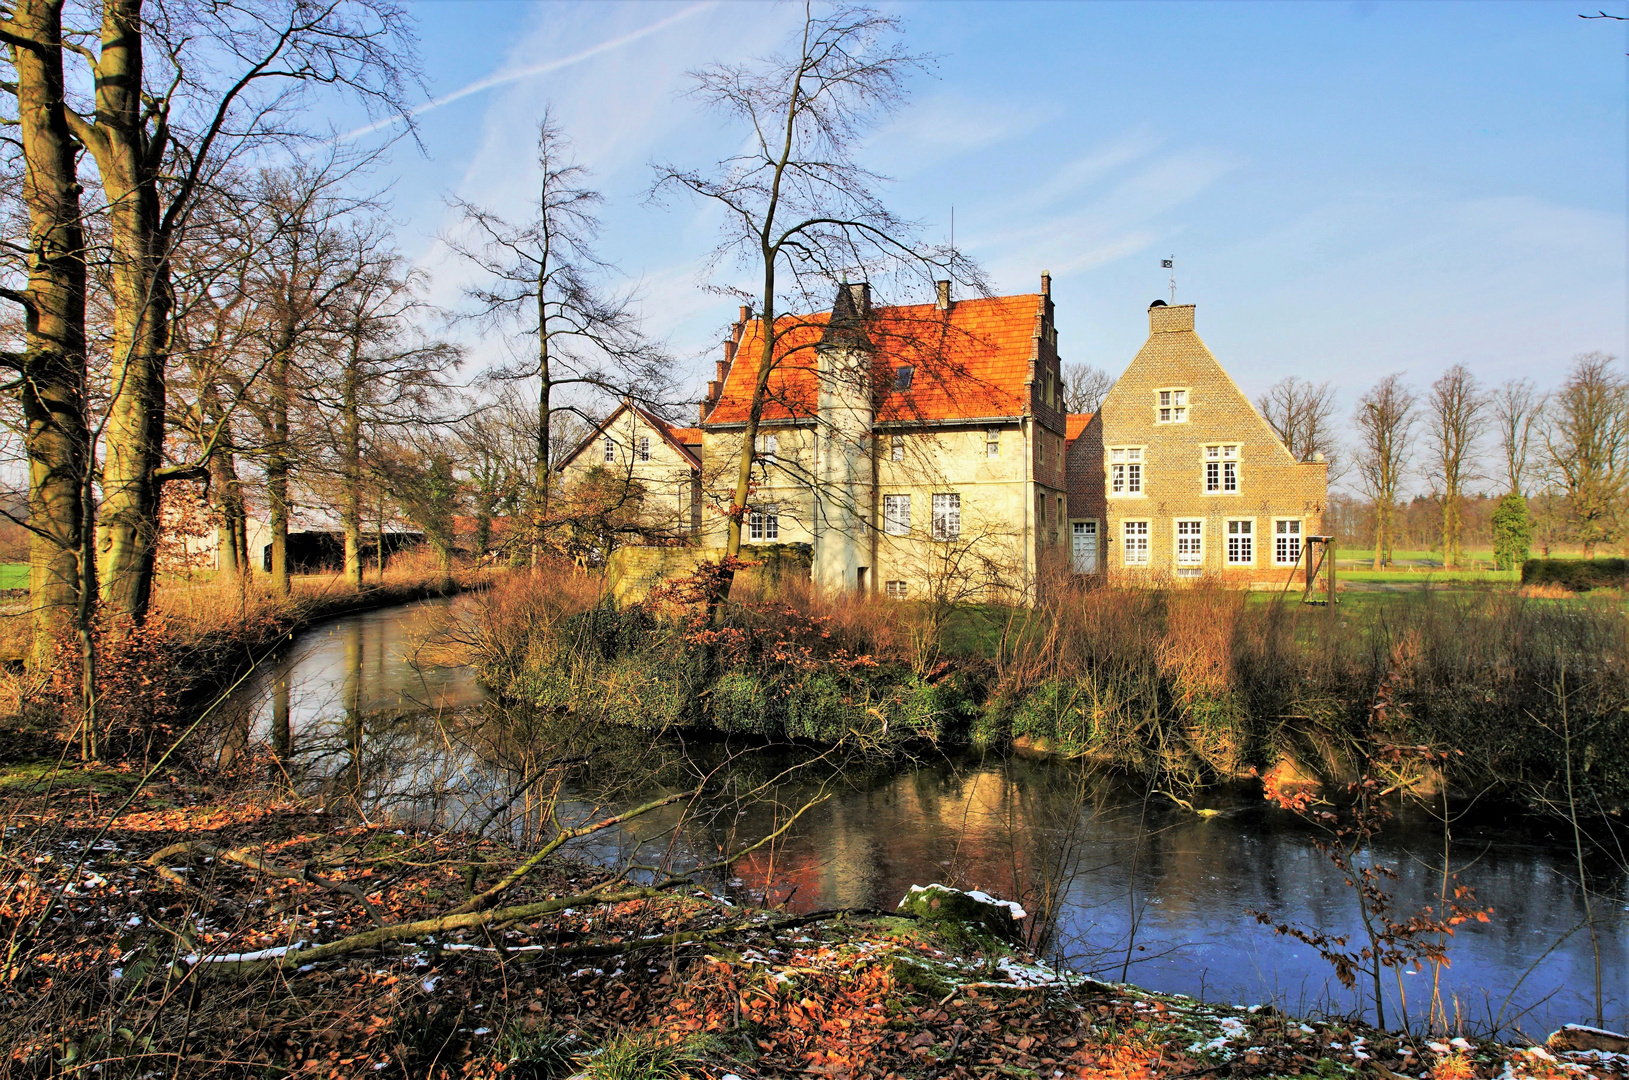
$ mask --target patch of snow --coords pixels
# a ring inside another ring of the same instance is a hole
[[[915,893],[935,890],[952,894],[960,893],[980,903],[1007,908],[1014,919],[1022,919],[1027,917],[1027,913],[1021,905],[1015,902],[999,899],[979,890],[964,891],[938,883],[932,883],[926,886],[913,885],[908,889],[907,898]]]
[[[441,980],[441,976],[432,976],[423,980],[421,984],[424,991],[428,993],[433,993]]]
[[[226,963],[241,962],[248,962],[279,958],[285,955],[293,949],[298,949],[303,942],[295,946],[281,946],[241,953],[215,954],[204,956],[192,953],[184,959],[189,964],[216,962]]]

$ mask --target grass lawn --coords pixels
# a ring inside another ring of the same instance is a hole
[[[0,589],[24,589],[29,587],[29,565],[25,563],[0,563]]]

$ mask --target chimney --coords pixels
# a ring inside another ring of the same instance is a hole
[[[1043,296],[1050,297],[1051,276],[1049,270],[1043,270],[1041,277],[1041,291]]]
[[[711,405],[710,400],[704,399],[698,403],[698,423],[705,422],[710,411]]]
[[[726,369],[733,364],[737,348],[737,342],[733,339],[729,339],[723,342],[724,350],[724,356],[723,363]]]
[[[856,313],[862,318],[868,318],[871,313],[871,292],[869,282],[849,283],[850,297]]]
[[[1157,300],[1149,306],[1150,333],[1171,332],[1193,332],[1195,327],[1195,305],[1168,305],[1165,301]]]
[[[752,316],[751,307],[744,304],[739,306],[739,324],[744,324],[750,320]]]
[[[949,311],[951,301],[951,282],[947,280],[936,280],[935,284],[936,290],[936,305],[939,310]]]

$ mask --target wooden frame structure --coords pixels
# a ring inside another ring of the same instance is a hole
[[[1336,602],[1336,576],[1335,537],[1331,535],[1309,535],[1304,538],[1302,552],[1305,568],[1302,603],[1333,606]],[[1324,596],[1321,600],[1315,596],[1315,585],[1320,570],[1324,570]],[[1315,548],[1317,555],[1316,563],[1314,559]]]

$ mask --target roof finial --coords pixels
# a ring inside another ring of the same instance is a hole
[[[1176,287],[1174,269],[1174,253],[1161,261],[1161,267],[1171,270],[1169,281],[1169,288],[1171,296],[1171,304],[1174,305]]]

